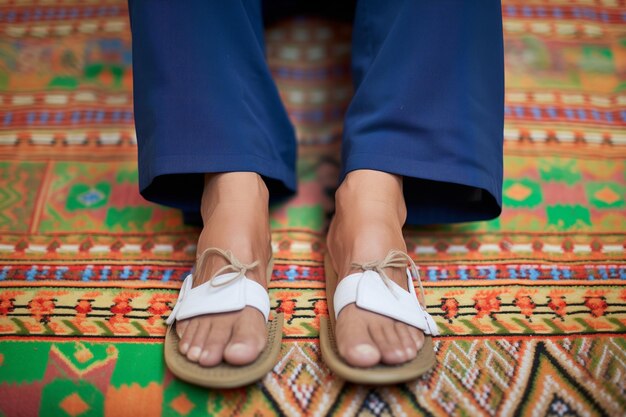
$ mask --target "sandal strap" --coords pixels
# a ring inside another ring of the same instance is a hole
[[[269,316],[270,306],[268,293],[263,286],[245,276],[246,272],[256,267],[260,263],[256,261],[249,264],[242,263],[233,255],[231,251],[218,248],[207,248],[198,256],[196,264],[191,273],[183,281],[176,304],[166,321],[169,326],[176,320],[182,320],[201,315],[238,311],[247,306],[255,308],[263,314],[267,323]],[[219,269],[208,281],[193,288],[193,274],[204,269],[207,256],[212,253],[219,254],[230,263]]]
[[[364,263],[360,263],[352,262],[352,267],[359,268],[365,271],[371,270],[378,273],[385,284],[394,295],[397,295],[396,290],[393,284],[395,284],[388,276],[384,270],[386,268],[405,268],[408,261],[412,273],[411,275],[417,279],[420,290],[420,295],[419,299],[420,303],[424,309],[426,308],[425,295],[418,269],[412,258],[406,253],[397,249],[391,249],[382,260],[377,260]],[[408,286],[412,288],[412,283]]]
[[[433,319],[426,310],[424,292],[416,265],[407,253],[393,249],[387,255],[385,259],[363,263],[352,263],[353,267],[360,268],[363,272],[352,273],[340,281],[336,288],[333,301],[336,319],[342,309],[349,304],[354,303],[360,308],[400,321],[422,330],[425,334],[438,335],[438,329]],[[389,267],[406,268],[408,292],[390,279],[383,269]],[[419,284],[421,299],[417,296],[413,283],[413,277],[417,278]],[[411,266],[407,268],[407,261]]]

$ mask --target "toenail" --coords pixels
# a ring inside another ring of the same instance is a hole
[[[395,356],[399,357],[400,358],[404,358],[404,352],[401,350],[398,349],[394,351]]]
[[[371,345],[365,344],[361,344],[356,346],[355,345],[354,352],[361,356],[368,357],[377,356],[378,354],[377,350],[373,347]]]
[[[229,346],[229,351],[232,353],[245,353],[249,350],[247,345],[242,343],[236,343]]]
[[[413,349],[409,348],[408,347],[405,351],[408,356],[410,357],[414,357],[416,354],[416,353]]]
[[[186,354],[189,348],[189,344],[187,343],[183,343],[181,346],[181,350],[183,354]]]
[[[199,355],[200,357],[201,350],[199,347],[195,346],[189,350],[188,357],[191,359],[198,359]]]
[[[205,351],[207,350],[203,351],[201,355],[200,356],[200,360],[202,361],[206,361],[204,360],[208,359],[209,355],[209,351]]]

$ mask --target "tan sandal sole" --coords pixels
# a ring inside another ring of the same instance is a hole
[[[399,365],[378,365],[367,368],[361,368],[350,365],[340,356],[334,335],[335,319],[334,309],[332,303],[338,280],[337,275],[332,266],[329,255],[327,253],[324,260],[326,284],[326,294],[329,317],[322,317],[320,321],[320,345],[323,359],[329,368],[338,376],[348,381],[361,384],[382,385],[406,382],[415,379],[430,370],[436,364],[436,358],[431,335],[425,335],[424,345],[413,360]]]
[[[283,320],[283,314],[273,314],[273,319],[267,322],[267,345],[255,361],[247,365],[235,366],[224,362],[212,367],[204,367],[194,362],[189,361],[186,356],[180,353],[178,346],[180,339],[175,330],[176,322],[169,326],[165,337],[164,354],[166,365],[175,376],[184,381],[208,388],[236,388],[250,384],[264,377],[277,363],[281,348]],[[268,265],[267,276],[269,285],[273,268],[273,257]]]

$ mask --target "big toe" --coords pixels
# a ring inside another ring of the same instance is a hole
[[[381,353],[375,346],[373,343],[364,343],[362,342],[348,347],[343,356],[346,361],[353,366],[362,367],[370,367],[378,364],[381,360]]]
[[[231,338],[224,351],[224,359],[229,363],[233,365],[245,365],[255,361],[266,344],[265,327],[262,322],[256,323],[248,322],[244,319],[239,322],[235,327]]]
[[[344,317],[340,316],[338,321],[336,334],[339,353],[349,364],[358,367],[370,367],[378,364],[381,360],[381,353],[374,342],[371,338],[366,324],[360,321],[348,320],[352,322],[351,325],[344,325]]]
[[[224,352],[224,359],[229,363],[233,365],[245,365],[253,362],[258,357],[260,350],[254,341],[250,340],[243,340],[234,343],[230,343],[226,348]]]

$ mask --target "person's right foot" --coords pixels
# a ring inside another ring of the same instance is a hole
[[[246,264],[259,261],[258,265],[252,270],[246,272],[246,276],[267,288],[266,268],[271,255],[271,238],[269,226],[268,201],[269,195],[265,183],[258,174],[249,172],[233,172],[206,175],[201,208],[204,225],[197,246],[197,255],[201,254],[207,247],[215,247],[225,250],[230,250],[237,259]],[[176,322],[177,332],[180,338],[179,349],[189,360],[208,367],[217,365],[223,361],[236,365],[243,365],[253,362],[264,348],[266,343],[266,329],[264,316],[257,309],[247,306],[242,310],[234,312],[204,315]],[[193,288],[209,280],[217,270],[227,264],[227,260],[216,254],[211,254],[207,259],[203,271],[195,271]]]

